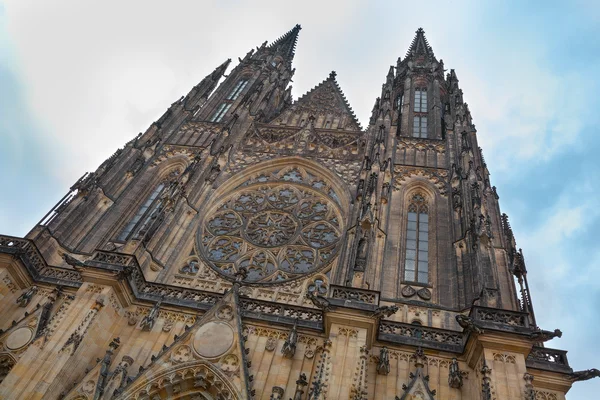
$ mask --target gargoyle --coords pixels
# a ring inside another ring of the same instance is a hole
[[[381,306],[376,309],[371,316],[377,319],[379,319],[385,317],[389,317],[394,314],[399,310],[398,306],[392,305],[394,306]]]
[[[80,271],[85,267],[86,267],[85,263],[77,259],[66,253],[65,252],[62,256],[62,257],[67,264],[73,267],[76,271]]]
[[[528,336],[536,342],[545,342],[557,337],[559,338],[562,337],[562,332],[558,329],[553,330],[555,331],[550,331],[538,329],[532,333]]]
[[[580,371],[576,371],[570,374],[570,378],[571,382],[585,381],[596,377],[600,377],[600,372],[597,368],[593,368],[591,369]]]
[[[325,298],[321,296],[309,291],[308,293],[307,291],[306,297],[318,308],[319,308],[324,311],[327,312],[331,311],[330,302]]]
[[[479,334],[483,334],[484,332],[481,328],[476,325],[472,318],[469,317],[461,314],[456,315],[456,319],[458,323],[464,330],[464,332],[471,333]]]

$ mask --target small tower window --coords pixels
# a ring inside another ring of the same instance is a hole
[[[415,194],[411,199],[408,209],[406,235],[406,251],[404,277],[405,281],[428,284],[429,280],[428,265],[428,248],[429,244],[428,215],[428,206],[424,195],[420,194]]]
[[[154,210],[158,207],[159,203],[158,197],[166,185],[163,183],[159,183],[144,203],[140,207],[135,215],[129,222],[118,237],[118,241],[126,241],[131,234],[135,227],[139,225],[140,220],[145,216],[150,216]]]
[[[413,119],[413,137],[423,138],[427,138],[427,116],[415,116]]]
[[[212,116],[209,121],[212,122],[221,122],[226,114],[230,109],[232,104],[239,96],[247,85],[248,83],[248,79],[242,79],[238,81],[232,90],[225,99],[225,101],[220,104]]]
[[[230,93],[227,98],[227,100],[236,100],[248,83],[248,79],[243,79],[238,82],[234,88]]]
[[[219,105],[219,106],[213,115],[210,120],[210,122],[220,122],[231,106],[231,103],[225,103],[225,102]]]
[[[426,113],[427,111],[427,90],[424,88],[416,88],[415,91],[414,106],[414,110],[415,112],[419,112]]]

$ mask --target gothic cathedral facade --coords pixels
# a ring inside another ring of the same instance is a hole
[[[95,172],[84,175],[25,238],[0,236],[0,399],[187,399],[202,400],[280,399],[563,400],[572,383],[599,375],[597,370],[572,371],[564,351],[548,348],[543,343],[561,334],[560,330],[543,330],[536,324],[523,255],[517,248],[507,216],[500,211],[496,189],[491,185],[470,113],[454,70],[447,73],[419,28],[405,57],[389,68],[366,129],[360,126],[333,73],[295,102],[291,95],[292,64],[300,25],[276,40],[250,51],[227,75],[228,59],[167,110],[155,123],[112,155]]]

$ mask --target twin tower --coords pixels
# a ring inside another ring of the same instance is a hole
[[[292,64],[300,25],[273,42],[249,51],[226,76],[229,59],[177,101],[154,124],[117,151],[94,172],[84,175],[25,238],[0,236],[0,398],[55,399],[352,399],[493,399],[562,400],[574,381],[592,378],[598,370],[572,372],[564,351],[547,348],[542,343],[562,334],[537,327],[522,252],[518,250],[506,215],[500,212],[497,195],[477,141],[476,130],[454,70],[446,74],[443,61],[437,59],[420,28],[405,55],[389,68],[366,128],[361,127],[336,80],[335,72],[299,99],[292,100],[290,83],[295,71]]]

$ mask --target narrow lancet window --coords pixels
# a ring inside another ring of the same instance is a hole
[[[248,83],[248,79],[243,79],[238,82],[234,88],[230,93],[227,98],[227,100],[236,100]]]
[[[427,111],[427,90],[424,88],[417,88],[415,90],[414,111],[417,112],[426,113]]]
[[[160,194],[164,188],[165,184],[160,182],[153,191],[143,204],[142,204],[133,218],[129,222],[118,237],[118,241],[126,241],[131,234],[134,230],[139,224],[143,217],[145,220],[151,216],[153,211],[158,207],[159,203],[158,198]]]
[[[427,131],[427,90],[424,88],[417,88],[415,90],[413,106],[414,111],[413,124],[413,137],[422,138],[428,138]]]
[[[428,206],[425,197],[421,194],[415,194],[411,199],[408,209],[406,236],[406,249],[404,281],[415,282],[425,284],[429,284],[428,263],[429,230],[428,229],[429,222],[428,217]]]
[[[413,120],[413,137],[423,138],[427,138],[427,116],[415,116]]]
[[[231,106],[231,103],[224,103],[220,104],[216,111],[210,120],[210,122],[220,122]]]

